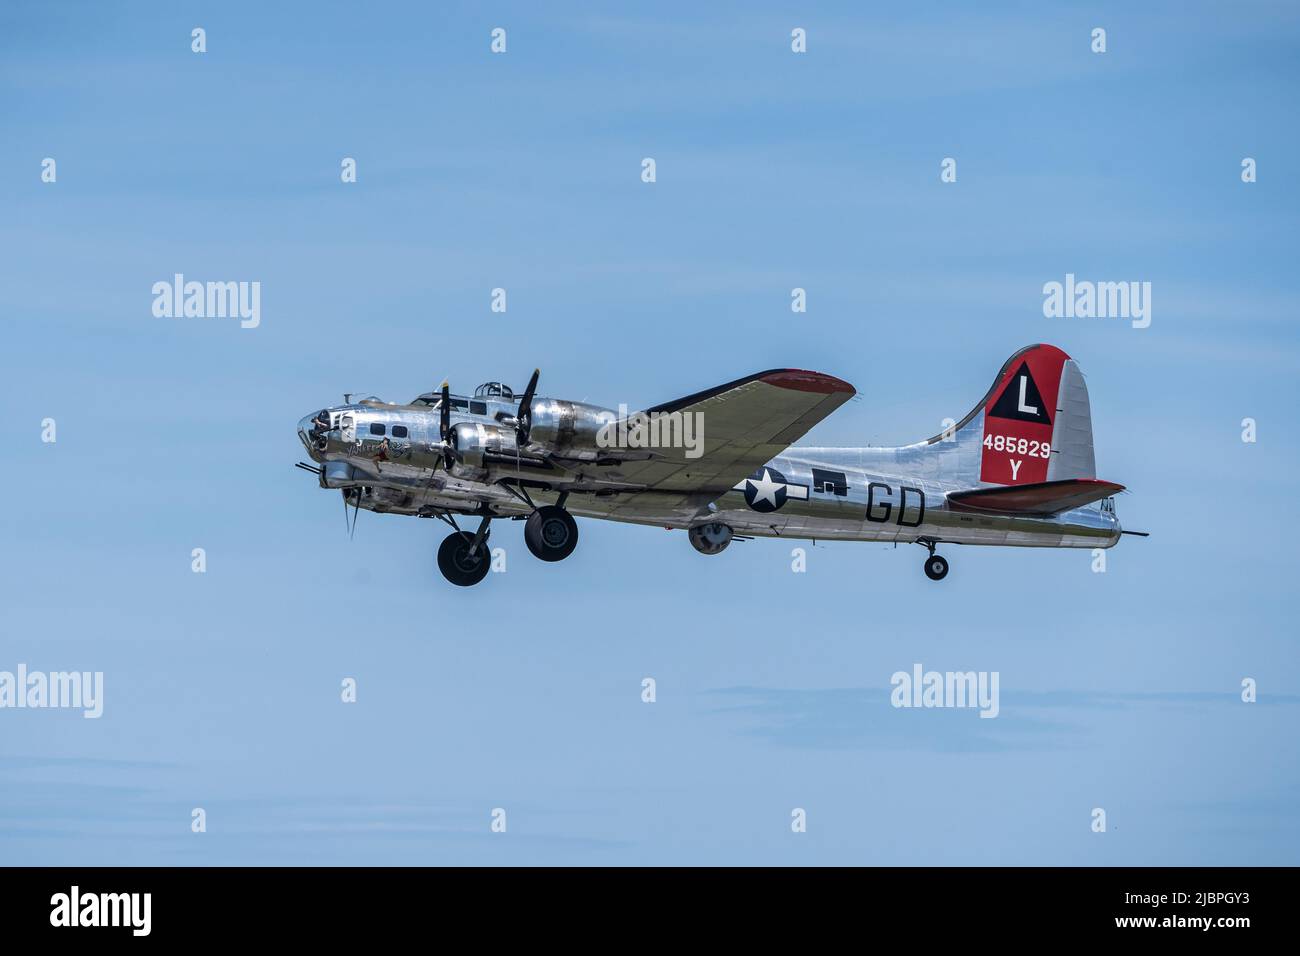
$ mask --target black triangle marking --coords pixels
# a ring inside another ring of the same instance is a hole
[[[989,413],[990,417],[1047,424],[1052,424],[1046,405],[1030,372],[1026,360],[1009,379],[1001,395]],[[1021,384],[1024,379],[1023,402],[1023,409]]]

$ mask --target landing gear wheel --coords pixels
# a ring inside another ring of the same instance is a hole
[[[578,528],[572,516],[563,508],[548,504],[537,509],[526,520],[524,534],[525,543],[532,554],[543,561],[553,562],[562,560],[572,553],[578,541]]]
[[[486,536],[480,543],[474,554],[469,553],[475,536],[468,532],[456,532],[444,539],[438,551],[438,567],[444,577],[454,585],[467,587],[481,582],[490,570],[491,558]]]
[[[932,554],[926,559],[924,571],[927,576],[932,580],[938,581],[943,579],[948,574],[949,566],[945,558],[936,554]]]

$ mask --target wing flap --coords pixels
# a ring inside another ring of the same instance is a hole
[[[1021,515],[1029,517],[1048,517],[1111,496],[1125,489],[1122,485],[1094,478],[1079,478],[1049,481],[1023,485],[975,489],[948,493],[947,500],[950,506],[959,510],[977,511],[1005,515]]]

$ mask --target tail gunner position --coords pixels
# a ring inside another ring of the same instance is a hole
[[[1111,548],[1123,533],[1111,497],[1124,487],[1096,477],[1088,391],[1077,364],[1059,348],[1041,344],[1022,349],[1006,361],[982,400],[949,430],[924,441],[894,448],[789,447],[856,393],[852,385],[826,374],[792,369],[763,371],[629,416],[626,412],[536,395],[537,371],[519,397],[501,383],[482,384],[471,398],[451,394],[447,384],[402,406],[370,398],[317,411],[299,422],[299,436],[314,463],[297,466],[317,474],[321,488],[340,490],[353,527],[360,509],[443,520],[454,529],[438,549],[438,569],[455,585],[480,583],[490,568],[489,528],[494,517],[524,520],[526,546],[541,561],[560,561],[573,552],[579,536],[573,515],[687,530],[690,543],[703,554],[718,554],[735,538],[768,537],[909,542],[926,547],[925,574],[935,581],[946,577],[949,563],[935,551],[940,543],[1029,547]],[[656,442],[625,440],[648,422]],[[479,521],[462,530],[457,517]]]

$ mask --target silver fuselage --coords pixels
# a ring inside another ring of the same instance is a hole
[[[322,466],[320,486],[333,489],[362,489],[357,506],[374,512],[430,517],[441,514],[525,516],[532,508],[518,496],[520,490],[537,505],[554,503],[564,492],[566,509],[578,516],[681,529],[708,522],[723,522],[739,535],[802,539],[948,543],[1029,547],[1109,548],[1119,541],[1121,528],[1110,500],[1047,517],[1004,516],[950,507],[946,494],[970,489],[970,482],[953,480],[959,469],[944,467],[967,449],[935,447],[934,441],[892,448],[790,448],[759,470],[765,481],[782,484],[778,507],[769,507],[770,499],[751,503],[743,485],[690,499],[628,487],[618,480],[617,466],[577,452],[544,458],[521,448],[516,456],[494,456],[472,477],[459,477],[440,465],[439,411],[431,407],[386,404],[371,400],[328,408],[329,427],[313,429],[312,415],[299,422],[299,435],[311,458]],[[456,398],[452,422],[494,425],[515,412],[515,402]],[[544,410],[548,403],[589,424],[616,420],[613,410],[538,397],[535,404]],[[383,437],[371,432],[383,425]]]

